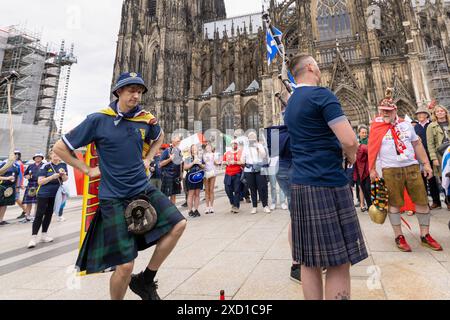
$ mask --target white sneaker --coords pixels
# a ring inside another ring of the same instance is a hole
[[[264,209],[264,213],[270,214],[271,212],[270,208],[269,207],[265,207]]]
[[[288,210],[288,208],[287,204],[283,203],[281,206],[282,210]]]
[[[50,243],[54,241],[55,240],[47,235],[49,234],[43,233],[41,237],[41,242],[44,243]]]
[[[276,204],[272,204],[270,208],[270,210],[274,211],[275,209],[276,211]]]
[[[63,217],[58,217],[57,221],[59,222],[63,222],[67,220]]]
[[[29,249],[35,248],[37,244],[36,241],[37,236],[36,238],[36,236],[32,236],[32,237],[27,247]]]
[[[257,208],[253,208],[251,212],[251,214],[256,214],[257,212]]]

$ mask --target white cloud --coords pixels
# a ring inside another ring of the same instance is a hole
[[[66,111],[65,130],[71,129],[75,125],[84,119],[86,115],[107,105],[109,101],[116,47],[117,36],[120,24],[122,0],[70,0],[66,1],[50,0],[16,0],[9,5],[2,4],[0,12],[0,27],[12,25],[21,25],[27,29],[42,34],[43,43],[52,42],[54,50],[58,50],[61,40],[65,39],[68,45],[73,42],[75,46],[75,53],[78,58],[78,64],[73,66]],[[225,0],[228,17],[261,11],[262,5],[260,0]]]

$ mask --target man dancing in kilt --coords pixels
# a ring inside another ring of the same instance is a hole
[[[285,114],[285,120],[291,140],[292,163],[291,208],[293,243],[293,258],[301,264],[301,270],[304,295],[306,300],[322,300],[324,296],[322,280],[322,267],[327,269],[325,289],[325,299],[330,300],[343,300],[350,299],[350,266],[360,262],[368,257],[366,249],[353,201],[352,193],[343,166],[343,153],[350,163],[354,164],[358,145],[356,136],[343,112],[339,101],[331,91],[319,86],[321,81],[321,73],[316,61],[310,55],[298,55],[291,60],[290,71],[299,85],[290,99]]]
[[[149,168],[152,160],[162,144],[164,135],[155,118],[139,105],[143,95],[148,91],[140,74],[126,73],[121,75],[112,92],[119,99],[110,104],[109,108],[88,116],[84,122],[65,136],[55,145],[54,150],[66,163],[82,171],[91,178],[101,177],[99,191],[100,207],[93,220],[81,249],[76,264],[80,271],[89,274],[102,272],[111,268],[115,269],[110,282],[110,293],[113,300],[124,299],[128,286],[144,300],[160,300],[157,291],[156,273],[176,245],[186,228],[186,219],[169,200],[166,196],[149,183],[146,172]],[[129,232],[124,213],[129,201],[138,196],[145,196],[157,212],[157,222],[153,229],[140,236]],[[72,151],[95,142],[100,163],[98,168],[91,168],[74,156]],[[147,249],[156,245],[155,251],[145,271],[137,275],[132,275],[135,260],[139,252]],[[149,147],[148,153],[144,152],[145,146]]]
[[[394,103],[392,90],[388,88],[385,99],[379,105],[380,116],[373,121],[370,132],[369,145],[369,164],[371,180],[375,181],[382,173],[389,195],[389,216],[395,235],[395,242],[399,250],[405,252],[411,252],[411,248],[407,242],[402,231],[400,209],[405,204],[404,193],[405,187],[416,208],[416,216],[420,225],[421,241],[422,245],[435,251],[442,251],[442,247],[430,234],[430,222],[431,218],[427,192],[422,177],[419,161],[423,166],[423,174],[428,179],[433,178],[433,173],[428,156],[422,142],[411,124],[399,118],[397,114],[397,107]]]

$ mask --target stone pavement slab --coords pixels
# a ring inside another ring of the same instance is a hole
[[[188,218],[188,226],[177,247],[158,273],[160,296],[168,300],[218,300],[220,290],[225,290],[226,299],[249,300],[284,299],[289,300],[303,299],[302,286],[289,279],[291,254],[288,242],[288,232],[290,217],[288,211],[278,210],[269,215],[262,213],[262,208],[257,215],[250,214],[251,206],[244,203],[239,215],[229,213],[230,207],[223,191],[219,189],[215,215],[204,215],[204,205],[199,209],[203,216],[197,219]],[[74,277],[73,266],[78,253],[81,207],[81,199],[71,199],[65,212],[66,223],[51,222],[50,234],[56,238],[53,244],[39,244],[35,250],[26,250],[31,231],[31,224],[21,224],[15,219],[21,212],[16,208],[9,208],[6,217],[13,224],[0,229],[0,299],[73,300],[83,299],[92,300],[109,299],[109,280],[111,273],[81,277]],[[357,300],[412,299],[450,299],[450,232],[448,228],[449,213],[445,210],[433,211],[432,234],[444,247],[444,252],[434,252],[421,246],[416,217],[405,217],[412,227],[411,231],[405,228],[405,234],[413,249],[413,253],[398,252],[394,242],[392,230],[388,222],[382,226],[374,225],[366,214],[358,213],[370,258],[351,268],[352,286],[352,298]],[[145,269],[154,249],[141,253],[135,263],[135,272]],[[128,292],[125,299],[139,300],[132,292]],[[187,209],[181,208],[182,213],[187,217]]]

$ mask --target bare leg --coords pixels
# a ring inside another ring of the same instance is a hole
[[[26,209],[25,211],[27,216],[29,217],[31,214],[33,204],[32,206],[32,204],[28,204],[26,205]]]
[[[211,179],[205,179],[204,183],[205,185],[205,190],[206,208],[208,209],[211,205],[210,189],[210,185]]]
[[[200,194],[201,190],[194,190],[194,194],[193,198],[194,202],[194,207],[197,211],[198,210],[200,203]]]
[[[301,266],[302,279],[303,289],[305,300],[323,300],[323,289],[322,272],[322,268],[312,268]]]
[[[16,200],[16,203],[22,210],[24,213],[26,210],[26,206],[23,205],[22,200]]]
[[[2,206],[1,208],[0,206],[0,222],[4,222],[3,221],[6,211],[7,207],[6,206]]]
[[[148,269],[157,271],[173,250],[178,242],[178,241],[184,232],[187,224],[186,220],[183,220],[176,225],[170,232],[170,233],[163,237],[158,243],[155,249],[154,253],[148,266]]]
[[[293,244],[292,227],[292,223],[290,223],[288,231],[288,240],[291,251],[292,253]],[[299,264],[299,262],[293,260],[293,264]]]
[[[111,300],[123,300],[126,294],[129,284],[131,280],[131,275],[133,271],[134,266],[134,262],[130,262],[130,263],[119,266],[116,267],[116,271],[113,274],[110,280],[110,290]]]
[[[351,292],[350,264],[347,264],[336,267],[328,267],[327,272],[325,289],[326,295],[326,300],[350,300]]]
[[[210,185],[209,183],[210,190],[209,188],[210,200],[210,207],[212,207],[214,206],[215,196],[215,187],[216,177],[214,177],[210,179]]]
[[[365,199],[364,194],[362,190],[362,188],[363,187],[359,186],[358,191],[359,191],[360,203],[360,207],[363,208],[368,204],[365,204]]]
[[[176,205],[176,195],[174,195],[170,197],[170,201],[171,201],[173,205]]]
[[[188,198],[187,200],[189,213],[190,212],[193,210],[193,202],[194,194],[194,190],[190,190],[188,194]]]

